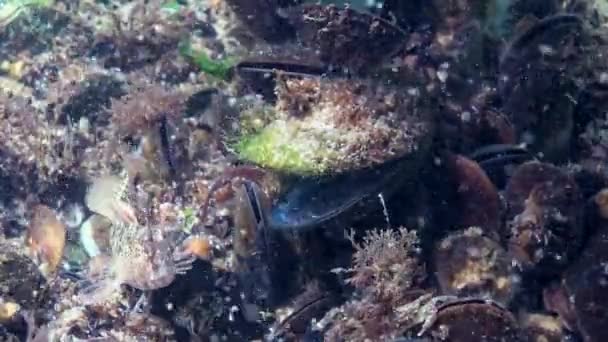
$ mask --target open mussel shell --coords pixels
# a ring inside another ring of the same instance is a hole
[[[510,231],[509,245],[516,259],[525,269],[546,275],[554,275],[563,270],[566,265],[572,261],[581,248],[585,239],[584,220],[584,212],[585,206],[581,191],[573,177],[561,169],[551,164],[538,162],[528,162],[518,167],[509,181],[504,194],[508,208],[506,216]]]
[[[509,175],[509,171],[515,167],[534,158],[532,154],[528,150],[521,146],[505,144],[495,144],[485,146],[476,150],[468,156],[469,158],[478,163],[480,167],[484,170],[487,175],[498,188],[503,188]]]
[[[304,46],[317,51],[320,60],[326,64],[338,69],[347,69],[351,72],[358,73],[374,69],[396,53],[402,46],[407,37],[407,32],[386,20],[368,13],[359,12],[351,8],[341,8],[331,5],[306,4],[285,10],[287,19],[295,29],[298,40]]]
[[[295,271],[295,267],[285,267],[287,263],[293,262],[293,255],[285,238],[273,230],[269,229],[266,218],[269,205],[269,200],[255,183],[246,181],[236,190],[237,200],[234,216],[233,244],[236,256],[235,269],[243,296],[243,307],[246,314],[251,320],[255,320],[258,309],[268,308],[274,305],[282,299],[287,291],[288,283],[290,278],[285,274]]]
[[[270,102],[275,102],[277,97],[275,92],[277,75],[285,75],[295,77],[317,77],[334,74],[329,67],[320,61],[315,52],[297,45],[288,44],[284,44],[279,46],[261,50],[255,52],[251,55],[244,58],[233,67],[233,74],[237,76],[237,90],[245,94],[250,93],[262,95],[265,101]]]
[[[516,128],[519,140],[527,144],[532,151],[542,153],[548,160],[563,161],[568,154],[574,127],[574,115],[577,99],[581,91],[578,81],[583,72],[585,51],[583,51],[586,34],[583,22],[578,16],[561,14],[543,19],[518,36],[506,47],[500,61],[499,93],[503,100],[502,111],[508,115]]]
[[[464,299],[448,303],[438,308],[436,315],[432,324],[425,334],[432,337],[433,341],[469,342],[478,341],[490,342],[493,341],[499,342],[506,341],[523,341],[519,327],[516,320],[510,312],[505,308],[491,301],[480,299]]]
[[[280,173],[305,177],[325,177],[353,171],[376,167],[386,162],[399,159],[405,156],[424,154],[432,142],[434,127],[433,123],[435,110],[414,79],[406,89],[395,87],[380,81],[356,79],[309,77],[283,77],[276,85],[277,102],[273,105],[256,101],[243,103],[239,117],[228,121],[224,135],[228,149],[234,151],[240,160]]]

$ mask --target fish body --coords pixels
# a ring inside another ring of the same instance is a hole
[[[194,259],[191,254],[186,252],[181,248],[177,247],[168,239],[155,236],[154,231],[159,228],[138,223],[135,209],[130,205],[127,197],[128,179],[114,176],[100,178],[93,183],[87,196],[87,206],[92,210],[107,217],[112,223],[109,236],[110,255],[104,256],[105,260],[99,269],[94,271],[93,284],[89,289],[85,290],[84,302],[94,303],[105,300],[124,284],[142,290],[152,290],[165,287],[172,283],[177,274],[182,274],[189,270]]]

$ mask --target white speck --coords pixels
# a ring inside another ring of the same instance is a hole
[[[84,116],[79,119],[78,126],[79,131],[84,134],[88,134],[88,133],[90,129],[90,125],[89,121],[87,117]]]
[[[234,314],[238,312],[239,310],[238,306],[234,305],[230,308],[229,314],[229,318],[228,316],[229,321],[234,321],[235,319]]]
[[[84,219],[84,209],[82,205],[74,203],[67,206],[65,210],[61,214],[61,218],[65,223],[69,227],[78,227]]]
[[[89,219],[83,223],[80,228],[80,240],[81,244],[85,250],[85,251],[90,257],[94,257],[100,254],[100,250],[94,238],[93,226],[90,219]]]
[[[408,95],[413,96],[418,96],[420,93],[418,89],[416,88],[408,88],[407,91]]]
[[[544,55],[550,56],[555,54],[555,52],[554,48],[548,45],[544,44],[540,44],[538,47],[539,51]]]
[[[437,76],[439,80],[443,83],[445,83],[447,81],[448,75],[447,71],[443,70],[438,70],[436,73]]]

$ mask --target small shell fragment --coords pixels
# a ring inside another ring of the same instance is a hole
[[[111,226],[112,225],[110,221],[101,215],[94,214],[81,224],[80,229],[80,242],[83,247],[89,256],[93,257],[101,253],[108,253],[110,248],[109,238]]]
[[[525,335],[529,341],[536,341],[557,342],[565,340],[565,335],[563,327],[558,318],[547,314],[525,314],[520,317],[520,324]]]
[[[195,237],[185,242],[185,251],[190,254],[194,255],[200,259],[204,259],[205,260],[210,258],[212,251],[212,246],[210,242],[207,238],[203,237]]]
[[[107,218],[114,222],[118,222],[137,223],[137,219],[133,208],[128,204],[120,199],[126,185],[124,180],[117,176],[111,175],[106,175],[93,180],[85,198],[86,205],[90,210]]]
[[[8,321],[12,319],[16,313],[20,310],[20,305],[16,303],[12,302],[0,302],[0,323],[3,323]]]

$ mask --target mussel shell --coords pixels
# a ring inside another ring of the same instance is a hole
[[[529,162],[520,166],[514,173],[508,183],[504,194],[508,207],[506,217],[511,228],[510,245],[517,259],[527,268],[546,275],[553,275],[562,270],[576,256],[583,244],[585,235],[583,218],[585,206],[581,191],[572,176],[559,168],[550,164],[537,162]]]
[[[562,300],[566,300],[564,305],[557,307],[561,318],[569,323],[570,327],[579,331],[583,336],[585,341],[603,341],[608,339],[608,329],[605,322],[608,317],[608,275],[605,268],[608,261],[608,231],[606,221],[602,221],[597,232],[591,236],[587,245],[576,262],[566,269],[562,284],[561,293]],[[548,304],[559,304],[559,297]],[[556,297],[548,297],[549,301]]]
[[[418,156],[414,158],[409,157],[389,162],[376,168],[368,169],[342,174],[334,177],[316,178],[298,178],[286,187],[287,189],[276,201],[273,205],[268,218],[268,224],[272,229],[305,231],[316,227],[347,212],[352,212],[354,208],[361,209],[357,212],[361,215],[366,211],[365,199],[378,200],[374,197],[381,193],[388,196],[402,184],[415,179],[420,160]]]
[[[292,262],[294,257],[291,253],[289,244],[282,235],[268,228],[266,214],[269,205],[268,200],[255,183],[245,181],[237,191],[237,205],[234,216],[235,226],[233,233],[234,250],[236,255],[235,269],[243,295],[244,302],[248,304],[254,304],[260,307],[265,308],[275,305],[283,299],[286,294],[288,285],[292,277],[285,275],[296,271],[292,263],[289,268],[284,267],[286,263]],[[285,273],[288,268],[289,272]]]
[[[477,149],[468,157],[478,163],[497,188],[501,189],[505,186],[508,176],[509,168],[513,168],[523,163],[533,159],[533,155],[526,149],[520,146],[504,144],[493,144]]]
[[[313,320],[322,318],[325,313],[340,303],[343,299],[334,291],[322,288],[317,284],[309,284],[306,290],[299,295],[291,306],[292,310],[288,315],[276,323],[272,329],[272,333],[266,336],[266,341],[298,341],[311,332],[311,324]]]
[[[480,228],[470,228],[464,231],[452,233],[437,244],[434,251],[434,261],[438,283],[444,295],[472,296],[492,299],[507,305],[514,293],[516,287],[514,273],[512,268],[511,261],[506,252],[498,243],[483,235]]]
[[[254,1],[246,0],[226,0],[226,2],[245,26],[257,37],[269,42],[278,43],[292,38],[294,34],[294,29],[283,17],[278,14],[279,4],[276,0],[258,0]]]
[[[253,93],[262,95],[266,101],[271,102],[276,101],[276,95],[275,91],[277,74],[298,77],[330,75],[331,71],[328,66],[321,62],[315,52],[297,45],[289,44],[284,44],[278,47],[271,47],[265,50],[257,51],[253,54],[243,59],[234,66],[234,71],[238,78],[238,83],[244,93]]]
[[[381,18],[368,13],[359,12],[351,8],[339,8],[333,5],[328,6],[312,4],[308,4],[292,8],[286,11],[288,20],[295,29],[299,41],[305,46],[317,51],[320,58],[325,64],[338,68],[346,68],[355,72],[373,69],[399,50],[407,37],[407,33],[393,24]]]
[[[490,301],[479,299],[464,299],[462,300],[448,303],[440,307],[437,312],[435,319],[430,328],[427,334],[433,336],[433,341],[469,342],[476,341],[495,342],[510,341],[522,341],[520,329],[513,315],[506,309]]]
[[[283,76],[276,86],[277,102],[273,105],[259,101],[243,100],[239,117],[227,118],[224,132],[225,144],[243,161],[280,173],[308,177],[325,177],[379,166],[386,162],[410,155],[418,155],[426,152],[433,140],[436,109],[417,79],[410,79],[410,85],[405,90],[382,81],[367,79],[359,79],[312,77],[295,77]]]
[[[606,271],[606,266],[596,262],[592,267],[588,267],[585,271],[578,274],[576,282],[578,283],[576,290],[573,294],[574,309],[578,323],[578,328],[586,341],[603,341],[608,340],[608,328],[606,325],[608,318],[608,274]]]
[[[576,78],[581,71],[582,59],[585,54],[581,47],[584,43],[585,32],[583,22],[579,17],[571,15],[556,15],[542,20],[520,35],[514,38],[501,57],[500,66],[499,92],[504,102],[502,109],[510,118],[517,130],[519,139],[529,144],[533,151],[541,152],[548,158],[560,161],[567,156],[574,124],[573,115],[580,90]]]
[[[382,17],[396,20],[399,25],[404,28],[417,27],[430,24],[432,22],[434,15],[434,10],[430,1],[424,0],[412,0],[408,1],[398,0],[384,0],[381,11]]]
[[[500,70],[504,72],[524,67],[521,62],[535,60],[543,56],[543,52],[539,49],[539,45],[544,44],[557,48],[566,41],[564,39],[573,34],[577,36],[583,33],[583,21],[579,16],[568,14],[560,14],[545,18],[539,21],[534,25],[514,38],[505,49],[500,59]],[[504,91],[508,91],[509,87],[505,87]]]
[[[460,155],[454,155],[448,154],[445,159],[445,166],[447,170],[447,176],[453,188],[455,201],[452,205],[457,212],[456,226],[463,229],[474,226],[478,226],[492,234],[497,234],[501,225],[500,215],[502,206],[498,190],[479,164],[472,160]]]

